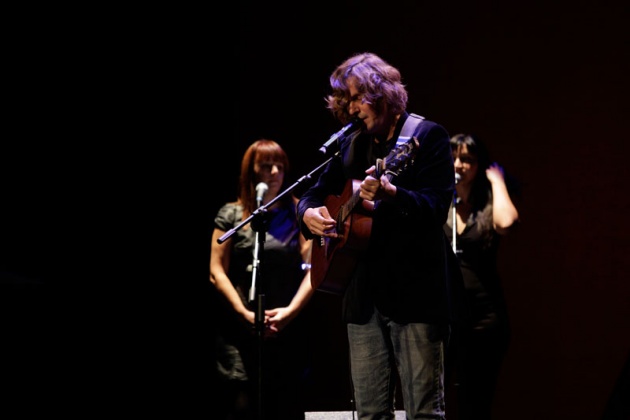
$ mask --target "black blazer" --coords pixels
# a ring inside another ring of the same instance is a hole
[[[446,221],[454,190],[454,169],[448,133],[443,127],[433,122],[425,120],[415,129],[414,136],[420,144],[412,164],[390,181],[398,188],[393,201],[377,201],[372,216],[372,228],[367,250],[361,257],[344,296],[343,318],[346,322],[362,323],[367,322],[375,306],[384,315],[398,322],[449,323],[457,314],[457,306],[453,300],[459,299],[462,284],[460,271],[442,227]],[[358,133],[341,145],[340,151],[325,168],[315,183],[301,196],[297,210],[300,227],[307,239],[314,236],[302,222],[305,209],[322,206],[328,195],[341,193],[349,179],[364,179],[366,170],[395,146],[393,139],[387,142],[388,146],[381,151],[370,135]],[[409,114],[405,113],[399,120],[394,137],[395,140]]]

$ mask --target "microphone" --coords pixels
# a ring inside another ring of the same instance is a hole
[[[269,187],[268,186],[265,182],[261,182],[256,185],[255,190],[256,188],[256,197],[257,207],[260,207],[262,204],[263,198],[265,194]]]
[[[455,184],[459,184],[458,183],[461,179],[461,175],[459,173],[455,173]]]
[[[363,120],[355,116],[351,121],[340,130],[331,136],[328,141],[324,143],[324,145],[318,150],[322,153],[327,154],[327,149],[334,143],[338,143],[339,140],[346,137],[346,131],[349,135],[360,129],[363,125]]]

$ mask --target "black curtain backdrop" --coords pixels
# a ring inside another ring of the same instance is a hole
[[[629,203],[626,195],[628,139],[628,32],[624,27],[629,16],[626,4],[536,2],[518,5],[507,2],[467,3],[399,1],[388,4],[353,1],[295,5],[289,8],[260,3],[241,5],[239,17],[239,44],[235,48],[239,66],[239,95],[234,107],[237,112],[226,179],[216,204],[234,198],[239,160],[248,143],[263,136],[277,140],[287,149],[293,164],[293,180],[305,175],[323,161],[317,150],[340,127],[324,107],[329,75],[341,61],[355,52],[374,51],[400,69],[410,94],[409,109],[445,126],[450,133],[473,132],[484,139],[496,160],[523,184],[518,203],[522,225],[503,241],[499,261],[515,335],[501,374],[495,409],[496,418],[600,418],[630,351],[630,288],[626,280],[629,224],[624,215]],[[316,384],[313,394],[312,410],[349,409],[345,330],[340,326],[338,300],[319,294],[310,309],[321,319],[316,331]]]

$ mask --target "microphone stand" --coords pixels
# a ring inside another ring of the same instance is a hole
[[[301,177],[293,184],[279,194],[265,205],[259,207],[248,217],[239,224],[228,231],[216,240],[219,244],[223,243],[244,226],[251,222],[252,228],[256,233],[256,241],[254,251],[254,258],[252,268],[252,285],[250,289],[249,298],[251,303],[256,295],[256,320],[255,325],[258,342],[258,418],[263,420],[263,400],[262,385],[263,371],[262,367],[264,358],[263,355],[265,308],[265,290],[264,283],[260,277],[262,270],[259,255],[263,256],[264,252],[264,244],[268,227],[269,221],[267,210],[270,207],[283,197],[295,189],[298,185],[307,180],[311,179],[313,174],[321,169],[340,153],[338,151],[309,173]]]
[[[455,399],[462,398],[457,396],[460,391],[461,381],[460,375],[462,370],[460,365],[462,357],[460,346],[460,336],[461,328],[458,323],[453,324],[452,328],[451,343],[448,347],[453,347],[454,350],[448,350],[452,353],[454,351],[453,355],[454,359],[453,367],[451,367],[452,372],[448,376],[452,376],[454,389],[453,390]],[[452,248],[456,258],[459,268],[460,262],[460,257],[462,250],[457,250],[457,205],[461,202],[461,198],[457,194],[457,190],[454,189],[452,205]],[[456,176],[455,183],[457,185],[460,179]]]
[[[452,245],[453,251],[457,257],[457,247],[456,243],[457,227],[457,210],[456,208],[459,201],[459,199],[456,192],[455,191],[453,196],[452,217]]]
[[[259,274],[259,266],[260,262],[259,257],[261,248],[264,252],[264,245],[266,238],[265,234],[261,235],[261,232],[266,233],[268,221],[268,213],[263,209],[261,213],[257,214],[252,221],[252,228],[255,232],[255,244],[253,256],[252,271],[252,281],[249,294],[249,301],[251,302],[255,299],[256,291],[256,280]],[[257,208],[261,208],[261,203],[259,203]]]
[[[458,196],[455,188],[453,195],[452,216],[452,248],[454,253],[457,258],[461,251],[462,250],[457,250],[457,206],[460,202],[460,198]],[[456,179],[456,185],[458,182],[457,177]]]
[[[259,419],[263,419],[262,390],[262,376],[263,350],[265,307],[265,289],[263,281],[259,281],[258,293],[256,294],[256,282],[260,274],[260,270],[259,266],[260,262],[259,257],[264,251],[264,243],[266,239],[266,233],[268,230],[269,217],[265,207],[261,212],[256,212],[251,224],[254,231],[256,240],[255,243],[252,268],[252,283],[250,289],[249,298],[250,304],[256,295],[256,313],[255,328],[257,334],[258,350],[258,388],[257,411],[259,414]],[[258,209],[261,209],[260,202]]]

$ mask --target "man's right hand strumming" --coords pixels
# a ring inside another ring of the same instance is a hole
[[[303,217],[303,222],[314,235],[334,238],[338,237],[336,230],[336,220],[331,217],[328,210],[325,206],[315,208],[310,208],[305,211]]]

